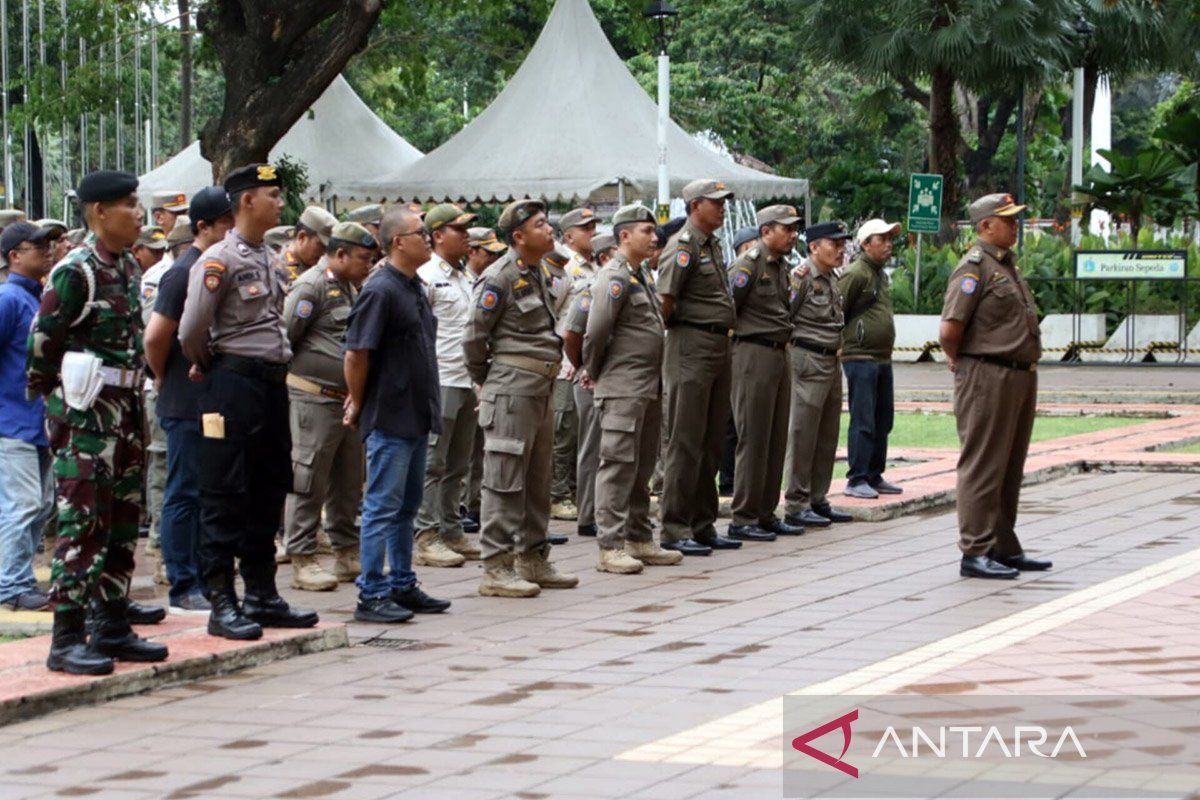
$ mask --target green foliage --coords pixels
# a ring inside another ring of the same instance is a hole
[[[282,191],[284,199],[284,208],[282,214],[282,224],[291,225],[296,223],[305,206],[305,193],[309,187],[308,167],[303,162],[287,154],[283,154],[274,162],[282,183]]]
[[[1145,218],[1149,216],[1169,225],[1178,216],[1191,210],[1190,194],[1195,183],[1195,165],[1188,166],[1172,153],[1153,148],[1147,148],[1131,157],[1109,150],[1101,150],[1099,154],[1110,161],[1110,170],[1106,172],[1098,165],[1093,166],[1084,174],[1084,183],[1076,188],[1078,200],[1089,207],[1101,209],[1130,224],[1132,236],[1136,240]]]

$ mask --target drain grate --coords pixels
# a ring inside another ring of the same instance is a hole
[[[419,651],[450,646],[444,643],[398,638],[388,638],[381,635],[361,642],[358,646],[364,646],[390,650],[411,651]]]

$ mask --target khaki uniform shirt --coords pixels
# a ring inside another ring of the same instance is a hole
[[[185,356],[194,363],[206,368],[215,354],[231,354],[283,364],[291,360],[292,352],[286,333],[283,312],[285,293],[282,275],[273,262],[271,251],[264,244],[252,245],[234,229],[228,232],[223,240],[207,249],[190,268],[188,290],[178,332]]]
[[[681,322],[732,329],[736,323],[734,306],[727,287],[724,260],[719,244],[713,236],[704,234],[688,221],[669,239],[660,256],[657,283],[658,294],[673,296],[675,303],[671,323]]]
[[[801,275],[803,267],[793,270],[790,281],[791,289],[790,304],[793,329],[792,336],[808,343],[835,350],[840,347],[844,322],[843,303],[834,273],[824,274],[810,261],[806,260],[807,274]]]
[[[784,344],[791,338],[792,326],[789,305],[789,280],[782,257],[774,256],[764,247],[756,246],[748,250],[733,263],[728,272],[732,297],[737,314],[735,335],[764,338]]]
[[[506,364],[494,363],[493,357],[499,355],[517,355],[543,362],[562,362],[562,340],[556,332],[556,319],[553,309],[555,300],[544,280],[539,265],[529,266],[511,249],[482,273],[474,288],[472,315],[464,333],[463,346],[467,369],[474,382],[483,386],[482,399],[494,399],[495,395],[544,396],[551,392],[554,379]]]
[[[348,318],[358,292],[350,282],[339,280],[327,266],[327,260],[323,257],[318,264],[301,274],[288,291],[284,307],[287,335],[294,353],[289,372],[338,391],[346,391],[343,364],[343,350]]]
[[[583,348],[584,365],[595,382],[594,397],[598,399],[613,397],[660,397],[665,328],[659,299],[644,270],[632,266],[620,251],[597,274],[591,293],[591,302]]]
[[[310,269],[292,252],[290,244],[279,256],[277,263],[278,267],[284,275],[285,279],[288,284],[298,279],[300,275]]]
[[[561,337],[564,331],[572,294],[572,283],[565,268],[558,268],[543,260],[540,266],[544,281],[549,291],[552,303],[552,309],[555,319],[555,332]],[[569,360],[563,354],[559,378],[565,380],[570,368]]]
[[[960,352],[965,355],[988,355],[1012,360],[1034,363],[1041,357],[1041,340],[1036,305],[1031,289],[1017,267],[1013,253],[980,241],[960,261],[948,282],[942,315],[942,320],[956,320],[965,323]]]

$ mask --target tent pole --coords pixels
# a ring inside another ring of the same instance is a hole
[[[0,30],[0,82],[3,86],[2,109],[3,118],[2,131],[3,140],[4,196],[5,206],[11,206],[13,202],[14,188],[13,168],[9,124],[10,120],[8,58],[9,53],[8,30],[8,10],[6,0],[0,0],[0,18],[4,23]]]
[[[622,207],[626,204],[625,189],[624,180],[619,178],[617,182],[618,206]]]

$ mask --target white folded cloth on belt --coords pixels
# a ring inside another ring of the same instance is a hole
[[[133,389],[137,387],[142,377],[142,371],[138,369],[105,366],[99,357],[92,353],[75,351],[68,351],[64,355],[60,371],[64,396],[69,407],[85,412],[91,408],[99,394],[106,385],[126,389]]]

